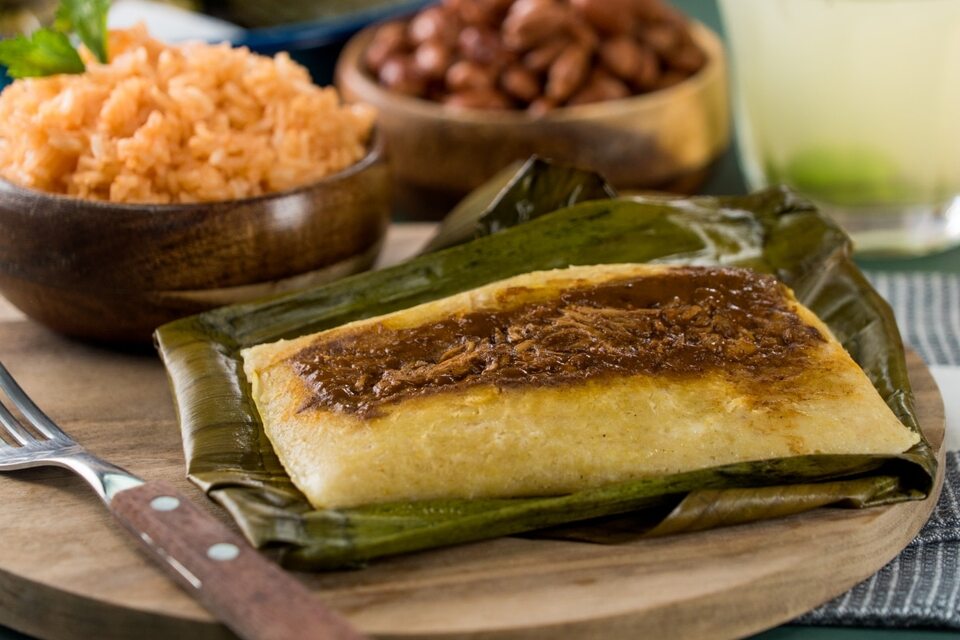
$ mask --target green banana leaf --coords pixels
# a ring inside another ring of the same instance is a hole
[[[230,513],[252,544],[272,551],[286,567],[316,570],[360,565],[377,557],[491,537],[525,532],[610,543],[638,535],[660,535],[781,516],[825,505],[863,507],[922,498],[931,492],[937,461],[925,439],[901,455],[814,455],[742,463],[627,482],[565,495],[535,498],[419,501],[342,509],[314,510],[286,476],[263,431],[240,361],[239,350],[254,344],[297,336],[418,304],[524,272],[582,264],[644,262],[739,265],[774,274],[794,289],[798,298],[820,316],[868,375],[880,394],[905,425],[919,433],[900,336],[890,310],[850,259],[850,242],[843,232],[806,202],[784,190],[770,190],[743,197],[703,198],[610,198],[519,216],[516,207],[490,205],[522,201],[538,183],[543,189],[553,168],[536,162],[523,167],[524,180],[503,180],[488,189],[490,204],[475,199],[456,224],[476,238],[466,242],[461,230],[436,245],[460,242],[388,269],[357,275],[312,290],[253,303],[222,308],[164,325],[154,336],[170,377],[180,420],[189,477]],[[558,191],[541,196],[552,203],[567,203],[579,180],[572,173],[556,182]],[[582,184],[597,185],[594,174],[582,174]],[[476,223],[463,225],[472,214]]]
[[[597,173],[551,163],[534,156],[523,163],[515,163],[507,167],[465,197],[442,221],[435,235],[425,246],[423,254],[497,232],[562,208],[591,200],[615,198],[617,194],[613,186]]]

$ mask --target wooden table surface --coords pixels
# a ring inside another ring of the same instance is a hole
[[[363,629],[384,637],[485,638],[604,637],[736,637],[783,622],[870,575],[906,544],[925,521],[933,500],[862,511],[826,509],[783,519],[692,534],[607,546],[568,542],[505,538],[382,560],[361,571],[302,575],[302,579]],[[0,479],[0,527],[6,532],[0,550],[0,621],[42,637],[71,640],[95,636],[112,639],[186,637],[207,640],[229,637],[223,629],[140,555],[80,481],[59,470],[42,470]],[[151,353],[124,354],[56,337],[0,302],[0,355],[49,414],[92,450],[150,478],[171,481],[204,508],[226,521],[225,515],[184,480],[179,436],[163,369]],[[943,435],[942,405],[935,385],[915,355],[911,360],[922,424],[935,444]],[[384,263],[413,254],[430,229],[420,225],[392,228]]]

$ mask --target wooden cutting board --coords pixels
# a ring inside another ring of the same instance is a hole
[[[301,576],[319,595],[363,630],[384,638],[538,638],[739,637],[780,624],[842,592],[877,571],[913,538],[934,508],[933,499],[861,511],[826,509],[773,521],[609,546],[570,542],[504,538],[380,561],[363,570]],[[208,639],[233,637],[143,557],[83,483],[64,471],[45,469],[0,476],[0,623],[43,639]],[[185,480],[179,433],[163,369],[153,352],[121,353],[62,339],[19,317],[0,302],[0,358],[47,413],[90,450],[145,477],[168,480],[224,521],[224,514]],[[943,460],[944,413],[939,391],[924,364],[913,354],[908,358],[922,427]]]

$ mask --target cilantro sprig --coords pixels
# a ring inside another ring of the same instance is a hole
[[[19,36],[0,41],[0,64],[6,65],[8,74],[14,78],[37,77],[64,73],[69,74],[83,73],[85,66],[70,37],[71,32],[89,49],[100,62],[106,63],[108,59],[106,19],[110,0],[61,0],[53,28],[41,28],[28,36]]]
[[[44,76],[62,73],[83,73],[85,66],[78,53],[64,33],[41,28],[30,36],[20,36],[0,41],[0,63],[6,65],[8,74],[15,78]]]
[[[58,8],[54,28],[63,33],[75,32],[80,39],[101,63],[106,63],[108,59],[107,50],[107,15],[109,8],[109,0],[63,0]]]

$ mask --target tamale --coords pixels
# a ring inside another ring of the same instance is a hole
[[[271,550],[285,567],[314,570],[360,565],[375,558],[628,513],[639,535],[655,522],[655,531],[682,531],[729,522],[750,522],[800,512],[828,503],[858,508],[924,498],[933,488],[938,465],[930,445],[923,439],[904,453],[893,455],[809,455],[740,463],[686,473],[657,476],[552,497],[405,501],[342,509],[314,509],[292,482],[266,436],[239,353],[251,346],[302,336],[428,302],[530,271],[606,263],[657,263],[740,266],[775,275],[795,292],[796,298],[822,320],[866,374],[887,405],[907,428],[920,435],[902,343],[892,312],[852,261],[847,235],[808,202],[781,188],[743,196],[672,199],[647,197],[576,203],[585,183],[551,165],[530,161],[512,178],[505,176],[481,190],[494,200],[469,198],[451,226],[443,222],[431,252],[393,267],[354,276],[320,287],[255,303],[222,308],[165,325],[155,333],[171,381],[182,430],[188,477],[231,515],[254,546]],[[691,504],[686,498],[698,498],[696,510],[716,516],[691,526]],[[774,492],[776,500],[754,500],[756,487]],[[552,212],[550,202],[572,205]],[[586,199],[598,198],[595,188]]]
[[[417,306],[294,339],[256,346],[242,351],[244,369],[266,432],[289,476],[315,508],[338,508],[377,503],[444,498],[489,498],[558,495],[607,484],[751,461],[820,454],[899,454],[918,442],[920,437],[902,424],[829,329],[774,277],[739,268],[620,264],[573,267],[520,275]]]

